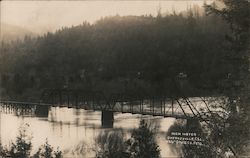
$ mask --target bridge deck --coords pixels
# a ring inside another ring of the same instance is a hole
[[[108,111],[124,113],[128,113],[146,115],[160,116],[165,117],[169,117],[185,119],[193,117],[203,117],[206,112],[201,112],[201,103],[200,105],[201,100],[193,99],[192,101],[184,99],[179,99],[177,100],[145,100],[129,101],[125,102],[120,100],[121,101],[114,101],[111,103],[107,103],[104,101],[84,101],[75,103],[67,102],[63,104],[56,103],[53,104],[37,102],[31,102],[9,101],[0,101],[0,108],[2,109],[6,108],[13,109],[28,109],[33,108],[37,109],[42,107],[46,107],[48,108],[52,106],[61,107],[76,108],[88,110],[101,111]],[[202,109],[207,108],[206,105],[204,99],[203,102]],[[206,115],[205,117],[200,119],[205,119]],[[199,105],[196,103],[199,102]],[[0,110],[3,111],[5,110]]]
[[[14,106],[14,104],[22,106],[23,105],[35,105],[46,106],[50,106],[53,104],[43,103],[39,103],[27,102],[13,101],[0,101],[0,104],[13,104]]]

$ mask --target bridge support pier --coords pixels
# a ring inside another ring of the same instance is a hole
[[[42,105],[44,106],[38,105],[37,104],[35,111],[35,115],[39,117],[48,117],[49,110],[49,106],[46,106]]]
[[[114,112],[110,111],[107,111],[103,110],[102,113],[102,117],[101,120],[103,129],[104,128],[113,128],[114,116]]]

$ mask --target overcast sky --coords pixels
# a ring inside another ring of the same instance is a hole
[[[96,0],[88,1],[33,1],[12,1],[4,0],[0,2],[1,6],[1,23],[5,23],[20,26],[32,30],[36,32],[43,31],[53,31],[64,26],[69,26],[81,24],[83,21],[94,22],[102,17],[114,15],[118,14],[122,16],[125,15],[156,15],[159,8],[161,8],[162,13],[166,12],[170,13],[174,10],[178,11],[182,11],[195,4],[201,6],[204,4],[204,0],[179,0],[171,1],[167,0],[163,1],[107,1],[94,1]]]

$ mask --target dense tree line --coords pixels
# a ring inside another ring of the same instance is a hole
[[[36,38],[25,37],[22,41],[18,40],[7,43],[2,40],[1,47],[0,65],[1,81],[1,90],[2,96],[16,98],[20,97],[25,98],[39,96],[40,92],[45,88],[60,88],[83,89],[95,91],[104,91],[108,94],[117,92],[128,93],[136,95],[172,95],[178,93],[177,88],[181,89],[190,90],[196,95],[206,91],[219,93],[226,85],[226,81],[231,70],[231,63],[224,60],[228,52],[224,48],[231,44],[224,38],[229,30],[229,25],[216,16],[212,15],[209,16],[196,14],[191,10],[184,14],[157,15],[157,17],[149,16],[127,16],[123,17],[119,16],[105,17],[92,24],[85,22],[80,25],[58,30],[54,33],[48,33]],[[180,76],[184,76],[186,81],[182,88],[178,83]],[[200,92],[195,94],[195,91]]]

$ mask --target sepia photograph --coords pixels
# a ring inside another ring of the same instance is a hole
[[[0,158],[250,158],[250,0],[0,0]]]

